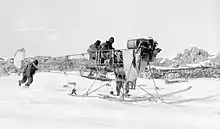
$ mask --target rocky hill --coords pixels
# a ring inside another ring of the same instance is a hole
[[[185,65],[188,64],[199,63],[204,61],[208,59],[211,55],[206,51],[202,49],[200,49],[196,47],[193,47],[189,49],[185,49],[183,53],[178,53],[176,57],[172,60],[175,62],[179,64]]]
[[[196,47],[191,47],[193,48],[185,49],[182,53],[178,53],[173,59],[169,59],[165,58],[166,59],[160,58],[155,60],[155,62],[153,62],[153,65],[159,66],[170,67],[184,67],[188,66],[188,67],[192,66],[193,67],[200,66],[204,66],[219,67],[220,63],[220,54],[218,55],[212,55],[210,54],[206,51],[202,49],[200,49]]]

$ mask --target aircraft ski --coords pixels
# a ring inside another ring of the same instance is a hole
[[[101,77],[98,78],[93,76],[87,76],[81,75],[82,77],[95,80],[104,81],[113,81],[113,79]]]
[[[172,101],[167,101],[163,103],[170,104],[176,104],[187,103],[195,101],[200,101],[209,99],[220,96],[219,92],[218,94],[216,94],[208,96],[197,98],[189,98],[183,99]]]
[[[100,96],[88,95],[81,95],[73,94],[69,93],[71,94],[67,94],[74,97],[79,97],[92,98],[96,98]]]
[[[123,98],[125,99],[121,99],[121,98],[117,96],[107,95],[101,94],[97,94],[101,97],[98,98],[100,98],[112,101],[125,102],[133,102],[148,101],[154,101],[156,99],[165,97],[174,95],[175,94],[176,94],[188,91],[189,90],[193,87],[191,86],[187,87],[187,88],[172,92],[164,94],[158,95],[160,96],[155,96],[155,98],[151,96],[150,97],[138,96],[134,97],[136,96],[126,97]]]

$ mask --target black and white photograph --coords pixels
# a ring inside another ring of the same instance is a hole
[[[0,0],[0,103],[0,129],[220,129],[220,0]]]

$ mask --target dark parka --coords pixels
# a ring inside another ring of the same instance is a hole
[[[21,84],[26,82],[28,79],[28,81],[25,85],[25,86],[29,86],[33,81],[33,76],[36,72],[38,70],[37,65],[38,67],[38,60],[34,60],[33,62],[28,63],[23,72],[23,75],[22,80],[19,81],[19,86],[21,86]]]
[[[100,45],[101,41],[99,40],[97,40],[94,44],[90,45],[88,49],[87,50],[88,54],[89,53],[90,60],[91,59],[95,60],[97,55],[96,56],[96,52],[100,50]]]
[[[28,76],[26,77],[30,77],[34,75],[38,69],[36,66],[38,66],[38,62],[39,61],[35,60],[32,62],[28,63],[28,64],[24,70],[23,75]]]
[[[114,42],[114,38],[113,37],[109,37],[111,38],[107,41],[101,44],[101,54],[102,52],[101,57],[101,62],[104,63],[106,59],[110,59],[111,54],[111,50],[115,50],[115,49],[112,45]]]

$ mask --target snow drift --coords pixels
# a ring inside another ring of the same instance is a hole
[[[170,85],[165,84],[164,80],[155,80],[157,86],[161,88],[159,92],[160,94],[173,92],[188,86],[193,86],[192,90],[163,98],[167,102],[176,102],[168,104],[148,102],[134,103],[125,103],[113,102],[93,97],[89,98],[77,97],[69,96],[72,87],[63,87],[63,84],[67,84],[71,81],[76,83],[77,94],[83,94],[87,89],[90,86],[94,83],[94,88],[96,88],[105,82],[91,80],[80,77],[77,73],[67,73],[67,75],[56,73],[41,73],[36,73],[33,83],[30,88],[25,88],[19,87],[17,81],[21,78],[16,76],[11,76],[4,78],[0,78],[0,127],[3,129],[55,129],[89,129],[165,129],[219,129],[220,125],[219,121],[220,117],[220,99],[218,95],[220,92],[220,81],[209,79],[202,79],[190,80],[185,83],[170,84]],[[138,78],[137,84],[140,85],[148,91],[152,93],[154,88],[152,80],[149,80]],[[109,87],[104,87],[92,95],[99,93],[109,93]],[[137,88],[137,91],[131,91],[131,93],[142,95],[146,93]],[[115,83],[111,81],[111,86],[115,88]]]

